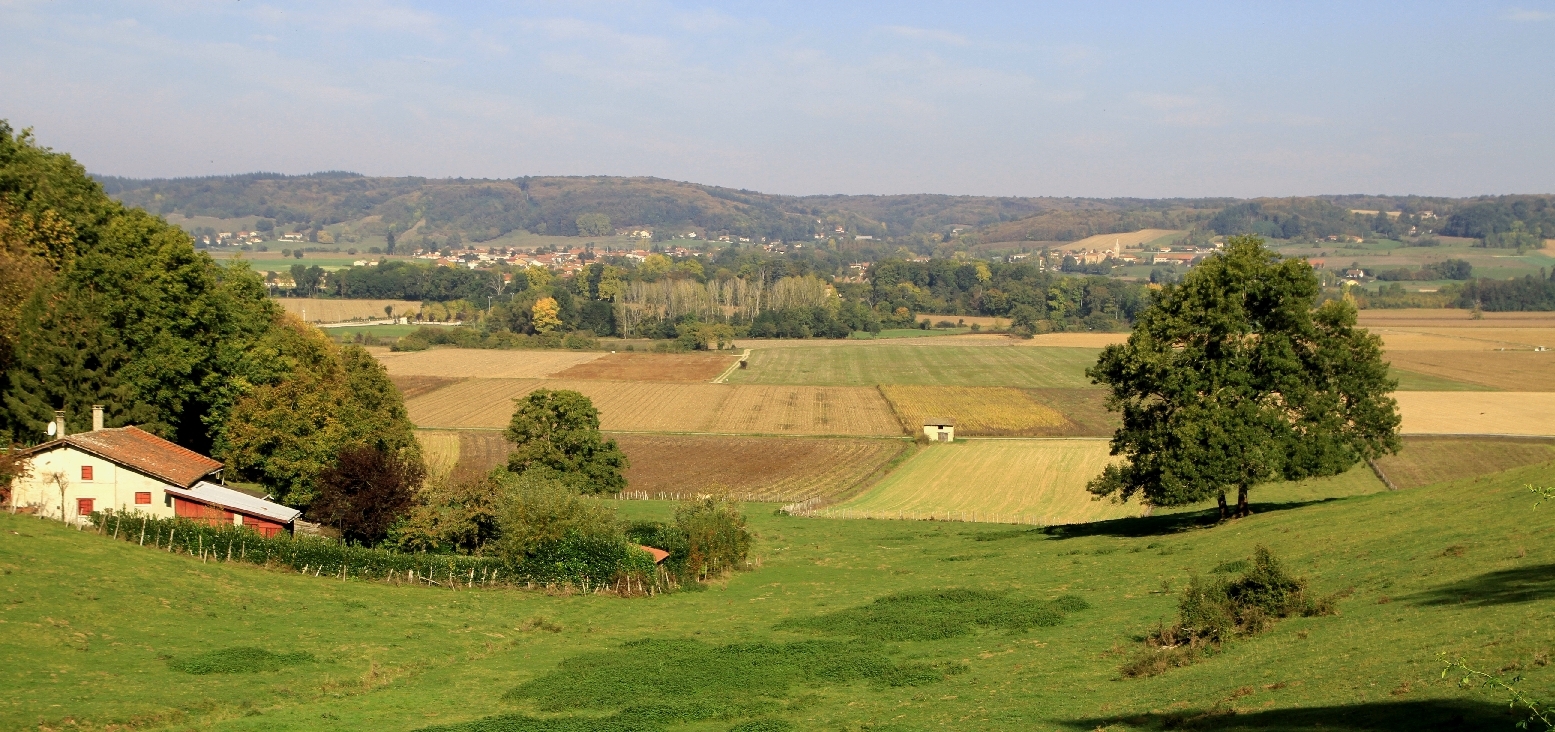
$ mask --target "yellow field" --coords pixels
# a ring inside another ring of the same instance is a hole
[[[414,352],[391,352],[384,349],[375,349],[374,354],[385,366],[391,376],[428,376],[466,378],[542,378],[576,365],[595,360],[607,355],[603,352],[559,350],[500,350],[440,348]]]
[[[950,315],[918,314],[918,322],[928,322],[932,325],[942,321],[963,322],[969,327],[975,324],[983,328],[1003,328],[1009,326],[1011,320],[1007,317],[963,315]]]
[[[312,323],[333,323],[357,320],[385,319],[385,306],[392,306],[396,316],[419,310],[421,303],[401,300],[373,300],[369,299],[353,300],[336,300],[301,298],[276,298],[272,301],[280,305],[288,312],[301,317]]]
[[[1395,368],[1510,391],[1534,392],[1555,391],[1555,351],[1537,352],[1524,350],[1481,352],[1459,351],[1408,351],[1390,352],[1384,355]]]
[[[1054,347],[1102,348],[1109,345],[1126,343],[1130,333],[1105,333],[1077,332],[1075,333],[1052,333],[1036,335],[1029,339],[1021,339],[1013,341],[1012,345],[1027,346]]]
[[[1061,413],[1035,400],[1024,390],[1008,387],[979,387],[890,385],[879,388],[899,416],[906,431],[914,435],[921,427],[926,417],[948,417],[955,420],[958,435],[1019,435],[1050,434],[1052,430],[1068,428],[1074,426]]]
[[[1395,392],[1403,420],[1401,432],[1408,434],[1495,434],[1518,435],[1555,435],[1555,392],[1422,392]]]
[[[901,435],[901,428],[884,399],[871,387],[737,386],[714,384],[625,382],[549,379],[469,379],[406,402],[412,422],[423,428],[501,428],[507,426],[514,408],[512,400],[539,388],[576,390],[588,396],[600,412],[602,428],[609,431],[704,432],[815,435]]]
[[[1178,230],[1145,229],[1133,232],[1097,235],[1064,245],[1060,249],[1073,251],[1080,250],[1098,250],[1111,249],[1115,246],[1126,248],[1143,245],[1173,234],[1182,233]]]
[[[925,448],[872,488],[850,501],[814,512],[818,516],[870,518],[931,518],[1053,525],[1138,516],[1143,510],[1136,502],[1122,505],[1094,500],[1084,486],[1110,462],[1106,440],[979,440]]]
[[[460,433],[449,431],[416,430],[415,436],[421,448],[429,479],[442,479],[451,474],[460,457]]]
[[[868,387],[767,386],[737,385],[728,388],[731,393],[710,424],[710,431],[742,433],[893,436],[902,434],[902,429],[885,400],[876,389]]]

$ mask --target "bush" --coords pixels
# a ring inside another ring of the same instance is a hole
[[[1222,644],[1235,638],[1255,635],[1269,629],[1277,619],[1295,616],[1312,616],[1334,614],[1336,597],[1315,598],[1309,597],[1306,581],[1286,573],[1270,550],[1258,545],[1250,565],[1244,560],[1223,563],[1216,568],[1215,573],[1242,572],[1233,580],[1192,577],[1179,600],[1179,617],[1175,625],[1158,627],[1146,637],[1146,646],[1119,670],[1123,675],[1130,677],[1155,675],[1173,667],[1187,665],[1199,656],[1213,652]]]
[[[740,513],[736,504],[723,498],[710,497],[704,499],[682,502],[674,512],[675,527],[686,536],[686,571],[703,579],[745,567],[751,540],[744,516]]]
[[[279,654],[253,647],[233,647],[209,652],[186,659],[169,661],[168,666],[172,670],[194,675],[244,673],[278,670],[283,667],[314,661],[312,654],[301,652]]]
[[[499,485],[493,478],[486,476],[478,479],[462,481],[438,480],[426,486],[419,492],[416,502],[402,521],[391,528],[389,541],[400,550],[444,553],[481,554],[488,544],[501,534],[498,519]]]

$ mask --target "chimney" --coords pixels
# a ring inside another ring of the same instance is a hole
[[[103,405],[93,405],[92,410],[92,431],[99,431],[104,429],[104,409]]]
[[[55,438],[59,439],[66,436],[66,428],[65,413],[62,409],[55,411]]]

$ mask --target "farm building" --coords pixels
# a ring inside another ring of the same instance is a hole
[[[929,417],[924,420],[923,432],[932,441],[950,442],[954,440],[955,421],[947,417]]]
[[[298,511],[221,486],[222,463],[135,427],[103,428],[102,407],[95,407],[92,432],[65,435],[64,413],[56,412],[54,440],[21,451],[28,473],[14,482],[10,509],[82,523],[93,512],[107,509],[246,526],[268,536],[291,528]]]

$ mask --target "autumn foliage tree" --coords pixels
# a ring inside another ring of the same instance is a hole
[[[1218,496],[1223,518],[1227,515],[1225,490],[1237,488],[1236,516],[1248,515],[1248,489],[1260,483],[1338,474],[1363,460],[1399,450],[1399,417],[1391,393],[1396,387],[1381,356],[1381,339],[1356,326],[1356,308],[1347,301],[1333,300],[1316,307],[1320,284],[1307,261],[1281,258],[1254,236],[1230,237],[1222,254],[1208,258],[1178,284],[1165,287],[1140,317],[1127,344],[1108,346],[1087,374],[1110,390],[1108,409],[1121,412],[1123,423],[1112,439],[1112,453],[1124,457],[1088,485],[1092,494],[1126,500],[1138,494],[1154,506],[1183,506]]]
[[[421,462],[403,459],[391,452],[364,445],[348,445],[340,450],[333,465],[323,471],[318,478],[319,493],[307,512],[310,518],[340,531],[344,539],[367,545],[376,545],[387,536],[391,527],[408,512],[425,475]]]

